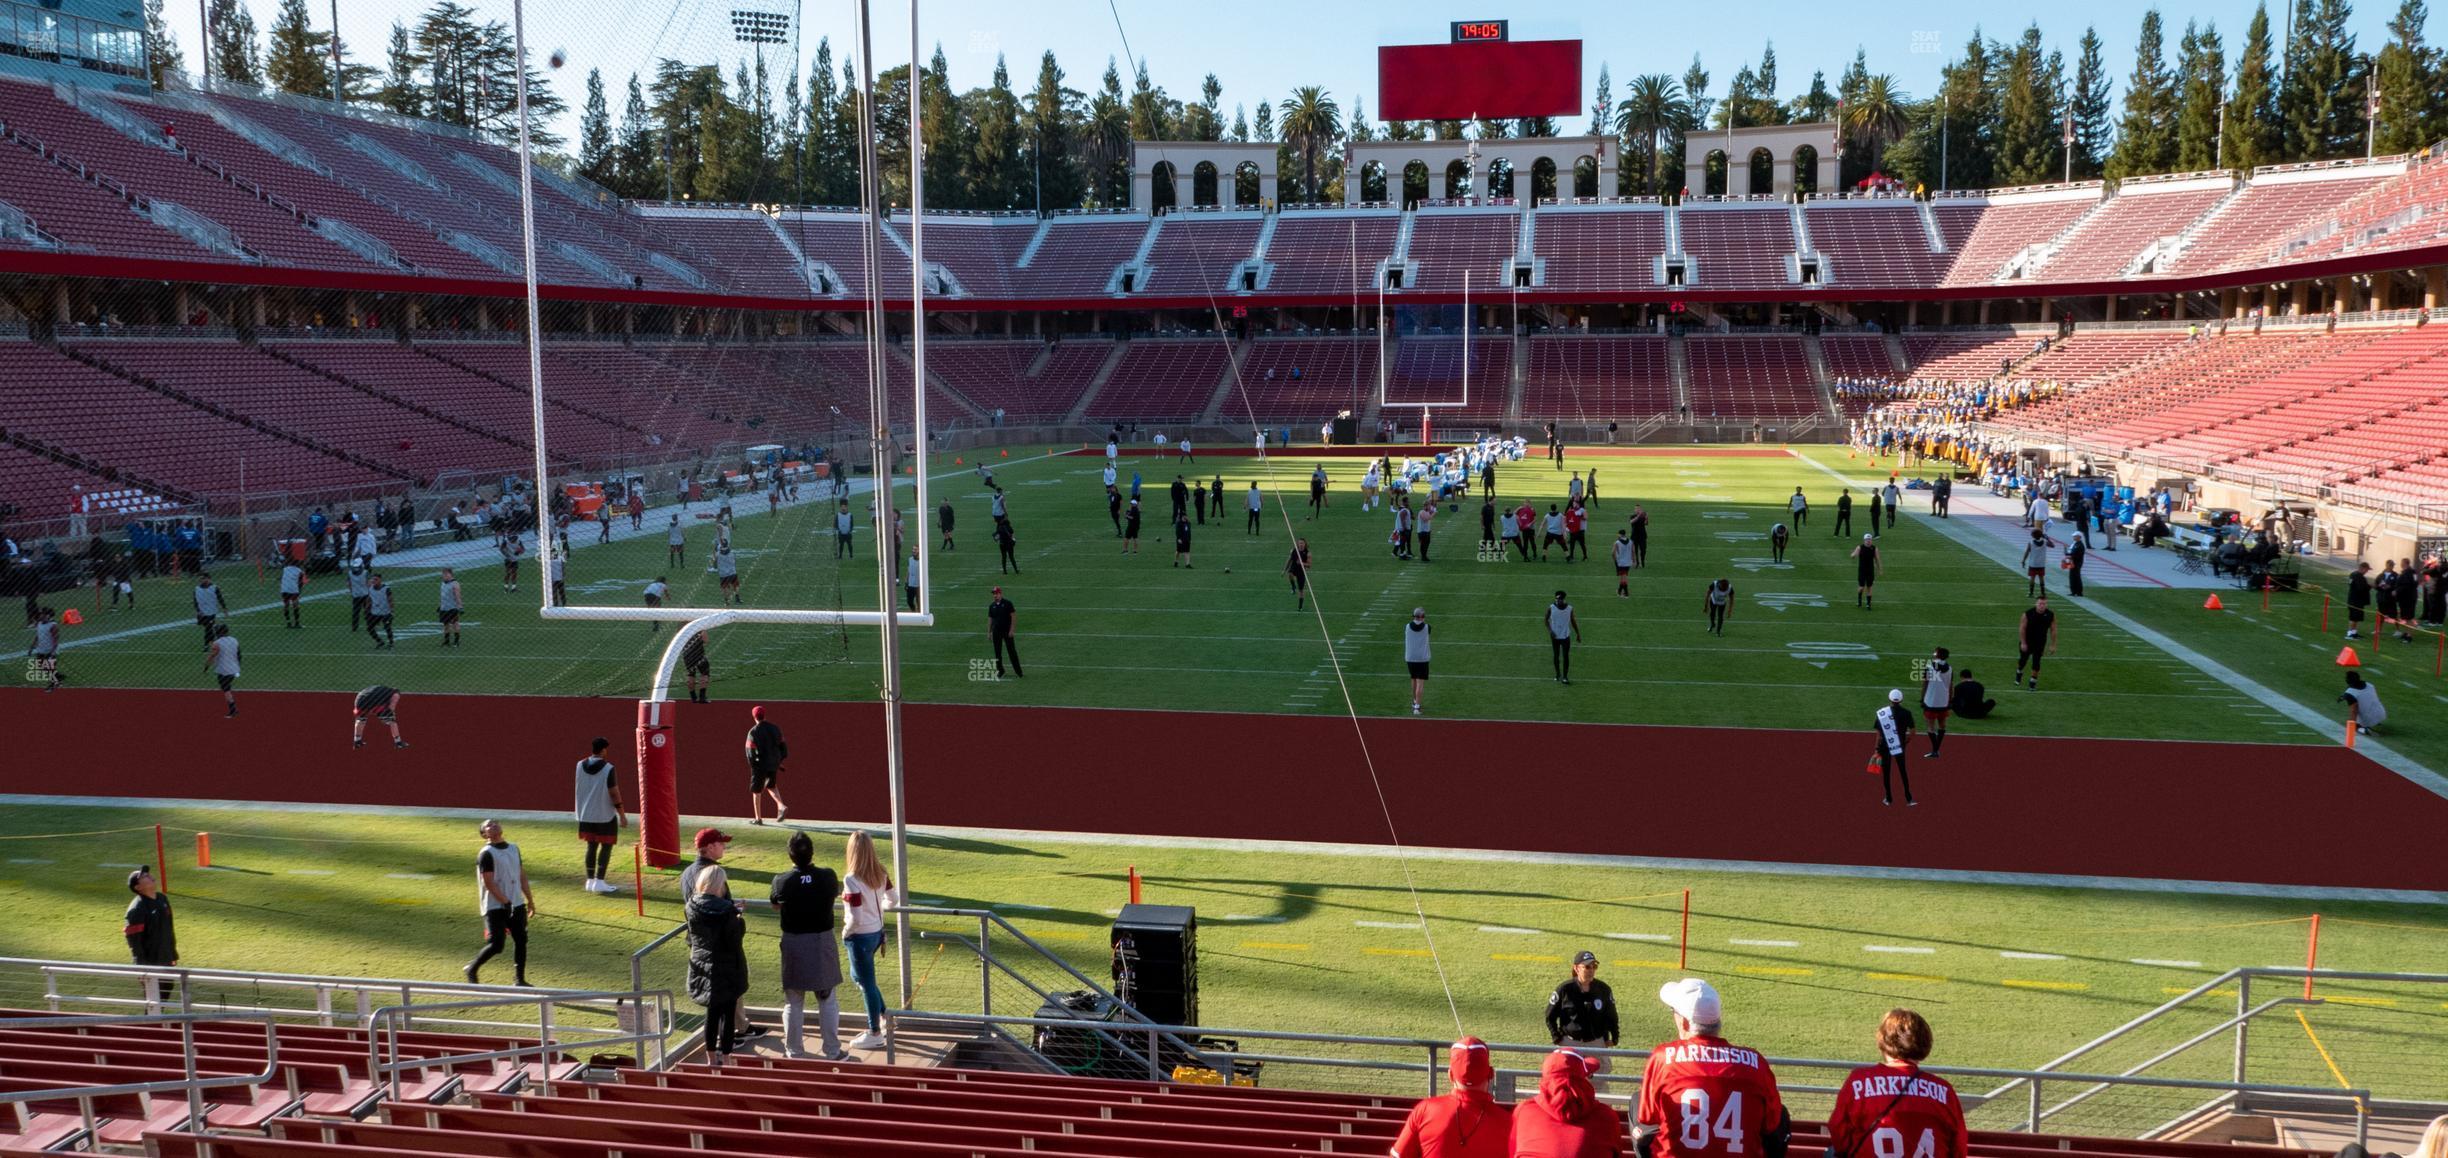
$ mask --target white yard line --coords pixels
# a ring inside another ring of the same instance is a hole
[[[2332,713],[2314,710],[2097,601],[2083,601],[2082,609],[2234,690],[2277,711],[2325,740],[2337,733],[2338,724]],[[2448,778],[2376,740],[2362,739],[2354,750],[2372,761],[2432,793],[2448,798]],[[1925,520],[1927,524],[1976,553],[1998,560],[2011,570],[2013,565],[2003,558],[2003,549],[1994,555],[1974,539],[1982,533],[1953,526],[1952,520]],[[1864,485],[1806,456],[1801,460],[1848,485]],[[2324,645],[2313,644],[2314,650],[2325,650]]]

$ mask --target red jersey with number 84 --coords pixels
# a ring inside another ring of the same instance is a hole
[[[1963,1109],[1953,1087],[1945,1079],[1922,1072],[1916,1065],[1866,1065],[1850,1073],[1839,1091],[1828,1124],[1835,1158],[1967,1158],[1968,1134]]]
[[[1719,1038],[1699,1037],[1660,1044],[1652,1053],[1645,1069],[1636,1119],[1643,1126],[1657,1128],[1653,1158],[1760,1158],[1765,1152],[1761,1138],[1783,1120],[1784,1112],[1773,1072],[1758,1051],[1733,1045]]]

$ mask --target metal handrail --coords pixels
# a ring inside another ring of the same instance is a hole
[[[244,983],[255,987],[292,988],[311,992],[316,1000],[312,1009],[265,1005],[218,1005],[218,1009],[245,1014],[315,1020],[324,1025],[335,1024],[331,995],[342,992],[356,992],[361,1016],[367,1007],[368,995],[377,990],[399,993],[405,1003],[418,991],[452,994],[538,993],[513,987],[391,979],[339,977],[238,970],[125,965],[18,958],[0,958],[0,969],[13,965],[33,966],[45,979],[45,999],[55,1011],[65,999],[105,1006],[142,1004],[152,1008],[151,1000],[98,996],[66,997],[58,991],[57,979],[64,976],[103,976],[174,982],[184,1003],[195,981]],[[443,1023],[485,1029],[525,1029],[524,1023],[458,1020]]]
[[[392,1099],[400,1098],[403,1072],[433,1066],[543,1056],[546,1064],[540,1069],[539,1088],[549,1097],[553,1078],[552,1055],[563,1052],[563,1043],[554,1039],[552,1008],[561,1003],[610,999],[642,1007],[652,998],[659,1014],[671,1003],[670,990],[616,990],[566,991],[548,990],[498,998],[423,1004],[412,1003],[380,1007],[368,1015],[370,1076],[388,1086]],[[539,1044],[504,1049],[402,1059],[399,1050],[399,1036],[419,1013],[522,1004],[536,1002],[539,1013]],[[666,1019],[657,1015],[655,1032],[642,1031],[589,1039],[588,1045],[640,1044],[661,1038]],[[380,1046],[387,1040],[391,1060],[383,1061]]]
[[[259,1087],[281,1076],[276,1023],[270,1016],[237,1012],[217,1011],[132,1015],[79,1015],[10,1019],[5,1024],[10,1028],[86,1028],[115,1025],[175,1024],[180,1027],[183,1079],[17,1092],[0,1091],[0,1105],[76,1098],[86,1138],[94,1137],[97,1126],[92,1099],[107,1096],[183,1092],[188,1105],[189,1130],[202,1133],[206,1113],[201,1095],[204,1090],[246,1086]],[[194,1027],[198,1022],[253,1021],[261,1016],[266,1034],[266,1063],[262,1073],[200,1077]]]
[[[991,909],[962,909],[906,905],[884,909],[885,914],[951,916],[978,920],[980,934],[975,945],[958,936],[938,935],[942,939],[963,944],[979,957],[981,965],[982,1012],[991,1013],[991,968],[1001,970],[1045,1001],[1053,996],[993,956],[989,939],[990,928],[998,927],[1092,992],[1113,999],[1117,1006],[1142,1026],[1156,1026],[1153,1020],[1082,972]],[[1177,1032],[1153,1031],[1148,1034],[1149,1047],[1145,1059],[1153,1076],[1159,1064],[1158,1036],[1166,1038],[1174,1048],[1208,1068],[1229,1073],[1229,1068],[1218,1069],[1215,1058],[1195,1044],[1196,1030],[1187,1038]],[[1109,1032],[1090,1023],[1075,1020],[1064,1023],[1071,1028],[1088,1028],[1106,1037]],[[888,1058],[893,1047],[888,1023]]]
[[[2000,1077],[2032,1082],[2035,1108],[2040,1081],[2069,1081],[2160,1089],[2185,1089],[2221,1092],[2231,1096],[2248,1093],[2284,1094],[2319,1101],[2345,1101],[2355,1110],[2358,1144],[2367,1141],[2371,1096],[2369,1089],[2310,1087],[2230,1081],[2034,1071],[1988,1067],[1925,1065],[1925,1072],[1954,1077]],[[1438,1055],[1450,1046],[1441,1040],[1238,1029],[1150,1025],[1148,1032],[1211,1034],[1245,1040],[1302,1041],[1426,1051],[1425,1063],[1286,1055],[1238,1054],[1243,1059],[1293,1064],[1427,1074],[1430,1095],[1437,1093]],[[1079,1028],[1077,1020],[900,1010],[893,1015],[918,1023],[952,1025],[977,1024]],[[1763,1057],[1775,1068],[1851,1071],[1867,1063],[1857,1060]],[[1486,1047],[1492,1054],[1547,1054],[1558,1048],[1550,1044],[1490,1043]],[[1584,1055],[1645,1062],[1653,1050],[1575,1048]],[[1638,1084],[1639,1077],[1596,1074],[1594,1080]],[[2043,1116],[2036,1112],[2024,1125],[2024,1132],[2036,1133]],[[1832,1092],[1833,1087],[1788,1086],[1799,1092]],[[1536,1071],[1524,1069],[1498,1072],[1525,1076]],[[1967,1102],[1986,1102],[1986,1096],[1967,1095]]]

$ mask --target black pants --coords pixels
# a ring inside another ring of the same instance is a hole
[[[708,1050],[717,1054],[728,1055],[736,1050],[738,1038],[737,1010],[742,993],[717,986],[709,995],[705,1006],[704,1039]]]
[[[1421,531],[1417,533],[1419,559],[1424,562],[1429,560],[1430,545],[1433,535],[1432,531]]]
[[[2082,571],[2081,563],[2077,563],[2073,566],[2066,569],[2066,577],[2069,593],[2074,596],[2083,596]]]
[[[1260,511],[1256,509],[1248,510],[1247,530],[1250,535],[1255,535],[1259,532],[1260,520]]]
[[[513,957],[517,980],[523,981],[528,954],[528,909],[522,904],[506,909],[492,909],[485,914],[488,937],[486,944],[466,968],[472,973],[501,952],[506,936],[513,945]]]
[[[351,607],[350,630],[353,632],[359,629],[362,617],[366,615],[368,600],[366,596],[353,596],[351,600]]]
[[[1850,532],[1851,518],[1849,510],[1839,509],[1835,518],[1835,525],[1832,533],[1834,537],[1842,537]]]
[[[1792,511],[1793,526],[1796,531],[1803,529],[1807,521],[1807,508]]]
[[[1016,674],[1023,674],[1014,636],[1007,634],[996,634],[992,638],[997,674],[1002,674],[1007,652],[1012,671]]]
[[[837,559],[847,556],[855,559],[854,535],[837,533],[835,545]]]
[[[1000,560],[1001,566],[1013,573],[1017,573],[1020,569],[1015,557],[1014,546],[1008,542],[999,546]]]
[[[1907,802],[1911,803],[1913,799],[1910,787],[1906,752],[1887,752],[1882,749],[1880,753],[1883,798],[1892,801],[1893,787],[1890,781],[1891,776],[1901,780]]]
[[[366,617],[366,629],[368,636],[379,644],[395,643],[395,636],[392,629],[393,615],[375,615],[369,612]]]
[[[1560,680],[1568,680],[1569,675],[1571,639],[1551,639],[1552,650],[1551,654],[1556,677]]]
[[[590,879],[604,879],[608,874],[610,868],[614,846],[610,843],[589,840],[582,842],[585,859],[586,877]]]
[[[1721,635],[1729,606],[1723,604],[1707,603],[1707,610],[1710,632]]]

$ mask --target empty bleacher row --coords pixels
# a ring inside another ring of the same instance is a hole
[[[2339,487],[2427,500],[2436,497],[2439,478],[2448,471],[2448,335],[2432,327],[2297,333],[2234,334],[2190,342],[2167,336],[2155,352],[2129,356],[2129,370],[2001,417],[2012,428],[2035,432],[2081,430],[2087,439],[2193,469],[2275,480],[2296,489]]]
[[[180,1098],[106,1094],[93,1098],[98,1143],[140,1147],[154,1158],[376,1158],[443,1153],[490,1158],[672,1158],[718,1151],[829,1158],[1052,1155],[1056,1158],[1227,1158],[1288,1153],[1385,1154],[1413,1107],[1409,1097],[998,1071],[927,1069],[740,1055],[722,1068],[687,1061],[660,1071],[628,1068],[583,1072],[571,1061],[450,1063],[450,1054],[531,1046],[521,1039],[408,1032],[392,1057],[432,1063],[412,1068],[396,1093],[373,1080],[364,1030],[280,1026],[279,1083],[214,1092],[207,1133],[190,1132]],[[166,1080],[182,1069],[176,1030],[149,1026],[0,1030],[12,1049],[0,1063],[0,1088],[59,1097],[28,1102],[0,1124],[0,1145],[18,1152],[85,1143],[85,1121],[69,1092],[79,1086]],[[2214,1158],[2237,1151],[2226,1145],[1975,1130],[1967,1140],[1973,1158]],[[268,1057],[261,1027],[203,1024],[200,1072],[206,1075],[261,1073]],[[1816,1151],[1831,1142],[1824,1123],[1796,1119],[1792,1145]],[[2313,1158],[2311,1151],[2253,1147],[2267,1158]]]
[[[1515,259],[1533,262],[1528,289],[1596,293],[1656,290],[1668,278],[1661,257],[1687,258],[1681,284],[1694,289],[1775,292],[1801,283],[1800,258],[1821,257],[1820,282],[1842,289],[2094,282],[2116,278],[2156,251],[2135,277],[2189,276],[2430,243],[2448,198],[2448,167],[2387,161],[2272,169],[2234,193],[2232,181],[2181,180],[1949,195],[1940,200],[1828,200],[1793,206],[1742,202],[1359,210],[1283,214],[1271,230],[1260,213],[929,216],[925,229],[930,293],[978,301],[1195,296],[1246,292],[1234,271],[1255,258],[1259,293],[1318,296],[1377,289],[1380,265],[1399,255],[1415,272],[1394,293],[1455,293],[1464,281],[1510,286]],[[8,204],[39,233],[0,237],[0,250],[52,247],[103,256],[315,270],[337,287],[370,275],[505,282],[521,271],[514,155],[448,128],[346,114],[310,99],[260,99],[230,91],[150,97],[69,90],[0,79],[0,168]],[[553,286],[779,299],[850,299],[863,293],[866,260],[856,214],[840,210],[766,212],[735,206],[624,205],[581,183],[544,173],[537,181],[538,273]],[[879,275],[892,298],[910,285],[910,221],[902,214],[878,241]],[[1125,287],[1124,267],[1145,253],[1145,274]]]
[[[137,485],[195,497],[300,495],[430,484],[446,472],[500,473],[533,464],[526,347],[492,341],[268,340],[255,346],[226,339],[70,339],[58,345],[0,340],[0,431],[93,466],[92,471],[50,461],[44,473],[122,474]],[[761,440],[814,438],[839,421],[865,421],[864,351],[842,343],[806,343],[780,354],[755,347],[554,342],[545,350],[546,442],[554,461],[573,468],[699,456]],[[56,487],[24,510],[56,511],[68,490]],[[108,489],[110,476],[72,483]],[[827,421],[837,403],[846,417]]]

